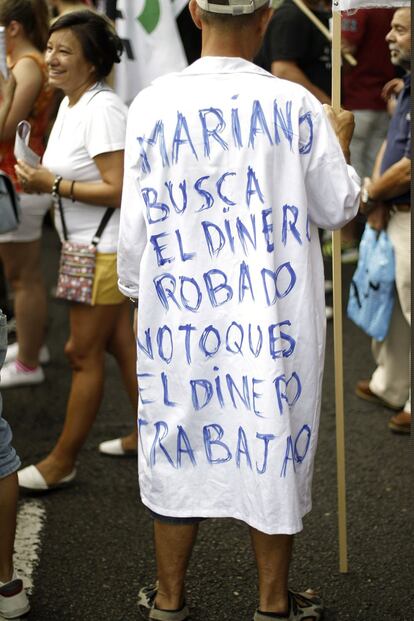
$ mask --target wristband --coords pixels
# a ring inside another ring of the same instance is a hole
[[[62,176],[58,175],[57,175],[54,180],[51,191],[52,196],[56,199],[59,197],[59,187],[62,180]]]
[[[369,195],[368,191],[366,187],[363,187],[361,191],[361,202],[363,206],[361,210],[363,214],[366,214],[370,212],[376,204],[377,201],[375,201],[369,197]]]
[[[370,199],[368,191],[366,187],[363,187],[361,191],[361,200],[363,203],[367,203],[372,199]]]

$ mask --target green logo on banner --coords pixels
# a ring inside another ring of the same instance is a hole
[[[136,18],[150,35],[156,28],[159,22],[160,16],[160,0],[146,0],[144,8],[141,14]]]

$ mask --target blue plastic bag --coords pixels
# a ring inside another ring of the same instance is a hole
[[[348,317],[366,333],[378,341],[384,341],[388,331],[395,299],[395,261],[393,248],[386,231],[377,232],[367,224],[360,244],[358,265],[351,281],[350,292],[347,310]]]

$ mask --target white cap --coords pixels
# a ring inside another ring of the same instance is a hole
[[[211,0],[213,1],[205,0],[195,0],[200,8],[208,12],[222,14],[227,14],[235,16],[246,14],[250,14],[254,12],[258,9],[267,4],[269,4],[269,0]]]

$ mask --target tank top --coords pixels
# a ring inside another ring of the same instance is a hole
[[[46,65],[34,54],[26,54],[20,58],[18,62],[24,58],[30,58],[37,64],[43,75],[43,83],[32,109],[27,119],[31,126],[31,133],[29,145],[38,155],[42,156],[45,149],[45,135],[48,128],[48,123],[53,103],[53,99],[54,89],[48,85],[48,78]],[[12,179],[18,192],[22,191],[16,177],[14,167],[16,160],[14,156],[14,138],[0,142],[0,168],[8,174]],[[14,64],[11,69],[15,66]]]

